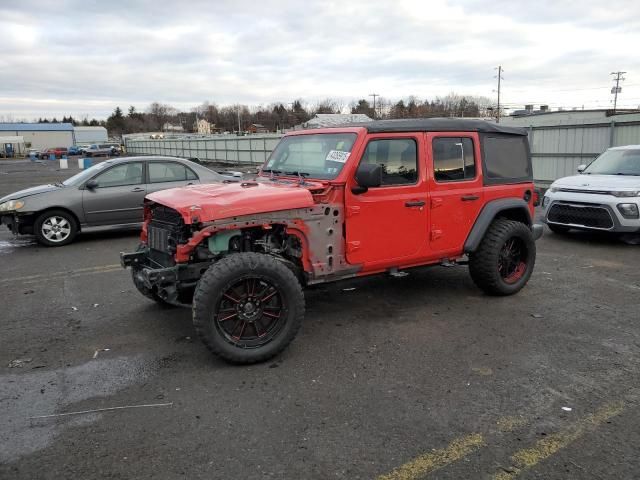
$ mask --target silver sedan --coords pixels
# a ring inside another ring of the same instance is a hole
[[[155,157],[129,157],[107,160],[79,173],[60,183],[38,186],[15,192],[0,199],[0,223],[5,224],[16,234],[35,234],[39,242],[46,246],[60,246],[70,243],[81,230],[101,226],[129,226],[142,222],[144,195],[160,190],[200,183],[209,183],[238,180],[228,176],[222,175],[191,161],[179,158]]]

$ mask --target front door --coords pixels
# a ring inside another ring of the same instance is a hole
[[[85,187],[83,191],[83,207],[88,225],[110,225],[143,222],[143,202],[146,192],[144,181],[144,164],[140,162],[128,162],[115,165],[93,178],[98,184],[95,188],[89,189]]]
[[[479,136],[475,133],[463,133],[441,132],[443,133],[427,133],[427,149],[431,175],[429,179],[431,224],[430,239],[430,249],[435,253],[439,253],[442,257],[459,254],[483,204],[483,192],[481,176]]]
[[[347,185],[346,198],[346,239],[347,261],[352,264],[366,264],[367,268],[385,268],[394,264],[408,263],[411,259],[419,256],[428,245],[428,219],[426,179],[424,155],[424,139],[423,135],[403,134],[372,135],[366,145],[359,163],[376,163],[382,166],[383,173],[381,187],[371,188],[364,193],[354,194],[351,190],[351,185]]]

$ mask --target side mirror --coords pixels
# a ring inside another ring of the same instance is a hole
[[[91,179],[85,183],[85,188],[92,190],[98,187],[99,185],[98,181],[94,179]]]
[[[382,184],[382,169],[380,164],[360,164],[356,172],[355,177],[357,183],[357,187],[352,188],[352,192],[355,194],[365,193],[369,188],[378,187]]]
[[[582,164],[577,167],[577,172],[580,173],[581,173],[586,169],[587,165],[586,164]]]

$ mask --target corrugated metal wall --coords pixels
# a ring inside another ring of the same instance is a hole
[[[575,174],[578,165],[589,163],[610,146],[640,144],[640,120],[624,122],[594,123],[589,124],[532,126],[528,127],[535,181],[547,183],[561,177]],[[275,134],[243,137],[235,137],[221,136],[202,138],[170,139],[155,140],[126,138],[127,152],[134,154],[167,155],[238,164],[262,164],[277,143],[281,135]]]
[[[256,135],[244,137],[237,137],[221,136],[202,138],[168,139],[139,139],[125,138],[127,153],[139,155],[162,155],[175,156],[228,163],[238,164],[257,165],[263,163],[279,141],[281,135],[274,134]]]
[[[529,127],[529,137],[531,148],[535,180],[543,182],[550,182],[561,177],[575,174],[578,165],[589,163],[609,147],[633,144],[640,144],[640,121],[635,121],[571,125],[553,125]]]

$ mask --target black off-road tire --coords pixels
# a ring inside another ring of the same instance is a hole
[[[547,224],[547,225],[552,232],[556,234],[565,234],[569,232],[570,228],[565,226],[552,224]]]
[[[193,323],[196,331],[204,343],[213,354],[229,362],[240,364],[247,364],[265,361],[281,352],[294,338],[300,328],[304,316],[305,304],[301,285],[296,277],[286,265],[269,255],[253,253],[236,253],[228,256],[213,264],[203,275],[199,281],[194,294],[192,310],[193,314]],[[224,295],[236,283],[246,279],[257,279],[268,282],[277,292],[278,297],[282,302],[279,319],[283,322],[272,338],[266,344],[253,347],[245,347],[231,342],[222,331],[218,310],[222,304]]]
[[[77,222],[73,215],[63,210],[48,210],[37,217],[34,223],[34,233],[38,242],[42,245],[49,247],[57,247],[66,245],[72,242],[77,235],[79,229]],[[46,230],[47,226],[53,228],[54,218],[56,226],[61,225],[60,232],[64,232],[64,237],[58,240],[53,236],[48,239],[46,231],[51,232],[51,229]]]
[[[536,256],[536,248],[532,233],[529,227],[521,222],[500,218],[493,221],[476,251],[470,255],[469,268],[472,279],[477,286],[489,295],[501,296],[512,295],[521,290],[528,281],[534,269]],[[520,263],[521,268],[516,272],[518,276],[504,278],[500,271],[501,253],[507,244],[513,238],[524,250]]]

